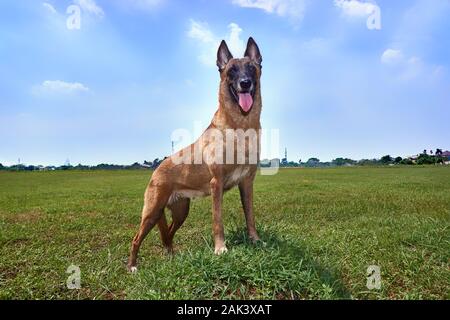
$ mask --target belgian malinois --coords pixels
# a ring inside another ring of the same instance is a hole
[[[144,206],[139,230],[133,240],[128,265],[130,271],[135,272],[138,252],[142,242],[151,229],[158,223],[162,243],[169,252],[173,251],[172,243],[175,233],[183,224],[188,214],[191,198],[212,195],[212,213],[215,254],[220,255],[227,252],[224,237],[224,229],[222,221],[222,201],[224,192],[238,185],[249,237],[254,243],[259,240],[255,225],[253,209],[253,186],[260,154],[259,149],[260,117],[262,106],[260,88],[261,67],[262,59],[259,49],[253,38],[249,38],[243,59],[234,59],[225,41],[221,42],[217,55],[217,63],[220,73],[219,106],[209,127],[195,143],[163,161],[153,174],[145,193]],[[164,211],[166,207],[172,212],[172,224],[168,226]],[[253,131],[259,133],[251,139],[247,132]],[[241,132],[245,132],[243,140],[238,137]],[[226,164],[222,162],[224,154],[227,159]],[[238,146],[244,140],[244,149]],[[226,143],[221,137],[227,137]]]

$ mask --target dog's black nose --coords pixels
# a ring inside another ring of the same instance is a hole
[[[246,90],[250,89],[250,88],[252,84],[251,80],[247,79],[244,79],[240,81],[240,86],[242,90]]]

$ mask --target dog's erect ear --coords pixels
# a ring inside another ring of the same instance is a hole
[[[244,55],[244,56],[249,58],[254,61],[260,65],[261,65],[262,61],[262,57],[260,53],[259,49],[256,43],[252,37],[251,37],[248,39],[247,48]]]
[[[225,68],[227,64],[233,57],[229,50],[227,45],[225,41],[223,39],[218,50],[217,57],[217,65],[219,69],[219,71],[221,71]]]

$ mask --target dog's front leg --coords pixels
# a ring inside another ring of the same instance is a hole
[[[254,215],[253,210],[253,185],[254,177],[245,177],[239,185],[240,194],[241,198],[241,202],[243,207],[246,220],[248,234],[251,241],[256,242],[260,240],[256,230]]]
[[[215,247],[215,254],[220,255],[228,251],[225,245],[224,236],[224,229],[222,219],[222,210],[223,188],[223,183],[216,177],[211,180],[210,184],[212,199],[213,228]]]

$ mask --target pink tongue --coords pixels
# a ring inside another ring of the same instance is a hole
[[[250,93],[239,93],[239,104],[242,109],[244,112],[248,112],[251,108],[253,104],[253,99]]]

